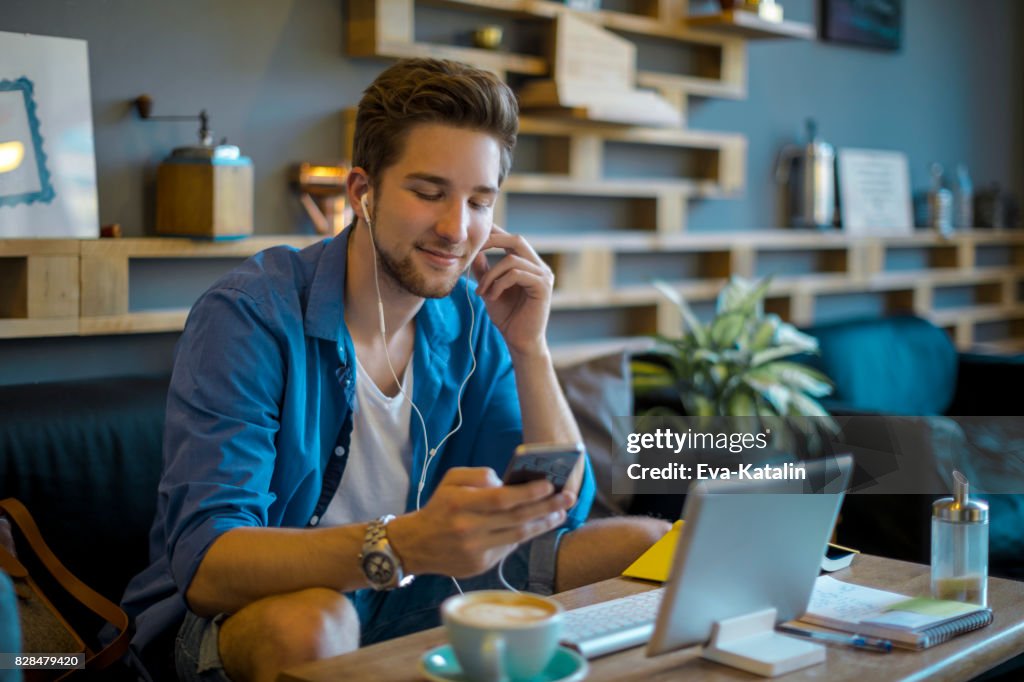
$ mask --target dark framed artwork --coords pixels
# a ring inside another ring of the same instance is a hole
[[[821,33],[823,40],[887,50],[898,50],[901,44],[903,0],[821,0]]]

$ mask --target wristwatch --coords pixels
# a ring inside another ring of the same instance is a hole
[[[404,575],[401,560],[388,540],[386,528],[387,524],[397,517],[391,514],[382,516],[368,524],[359,558],[362,570],[373,589],[379,591],[403,587],[412,582],[414,575]]]

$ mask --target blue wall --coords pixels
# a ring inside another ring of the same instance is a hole
[[[343,128],[339,111],[356,103],[362,89],[388,62],[345,58],[343,40],[343,3],[338,0],[175,0],[0,0],[0,30],[82,38],[89,42],[101,223],[119,222],[128,236],[142,236],[152,222],[155,165],[175,146],[191,143],[195,131],[191,123],[142,123],[133,114],[129,102],[144,91],[155,97],[155,113],[189,113],[208,108],[216,136],[225,135],[254,159],[256,170],[256,231],[264,234],[311,230],[287,184],[290,166],[302,160],[335,160],[341,156]],[[928,163],[967,163],[978,187],[995,180],[1024,193],[1024,4],[1014,0],[905,0],[903,48],[898,52],[882,52],[813,41],[772,41],[752,43],[749,49],[749,98],[743,101],[691,101],[690,127],[741,132],[749,138],[747,193],[741,200],[702,202],[690,215],[691,230],[750,229],[780,225],[779,190],[771,181],[774,158],[781,145],[800,139],[804,118],[816,116],[823,136],[835,145],[903,150],[909,156],[914,188],[924,187]],[[130,337],[0,341],[0,383],[156,371],[168,368],[175,334]],[[815,22],[817,0],[782,0],[788,18]],[[556,224],[558,207],[541,215]]]

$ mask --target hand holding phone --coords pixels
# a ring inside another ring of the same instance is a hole
[[[523,444],[518,447],[502,479],[506,485],[515,485],[545,478],[553,484],[555,493],[561,492],[584,452],[583,443],[544,443],[542,444]]]

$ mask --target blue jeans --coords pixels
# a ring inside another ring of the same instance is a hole
[[[355,607],[360,619],[361,632],[360,645],[364,646],[440,625],[440,604],[458,591],[450,577],[425,575],[416,578],[409,586],[395,590],[378,592],[371,589],[365,589],[346,594]],[[180,680],[191,682],[223,682],[229,679],[224,671],[218,648],[219,629],[227,614],[221,614],[211,619],[203,619],[189,612],[179,629],[175,644],[175,666]],[[503,574],[508,583],[518,590],[548,595],[553,592],[558,547],[565,529],[557,529],[518,547],[504,562]],[[484,574],[459,581],[462,591],[502,589],[497,566]]]

